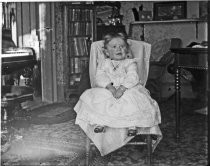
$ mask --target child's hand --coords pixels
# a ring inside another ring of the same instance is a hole
[[[107,89],[111,92],[113,96],[115,96],[116,90],[116,88],[111,84],[110,84],[106,86],[106,90]]]
[[[116,90],[115,96],[113,96],[117,99],[118,99],[122,96],[124,92],[119,88]]]
[[[117,99],[118,99],[123,95],[127,88],[121,85],[116,91],[115,96],[113,96]]]
[[[109,89],[109,90],[112,94],[115,98],[116,91],[116,88],[114,87],[112,88]]]

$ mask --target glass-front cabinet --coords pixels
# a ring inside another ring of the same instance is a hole
[[[89,62],[90,51],[91,43],[96,40],[95,39],[96,26],[95,22],[95,7],[91,4],[79,4],[79,5],[72,4],[70,5],[65,5],[64,8],[64,32],[65,52],[69,66],[68,68],[69,72],[69,77],[68,81],[70,93],[70,95],[73,95],[78,94],[78,88],[80,84],[82,75],[86,70],[87,73]]]

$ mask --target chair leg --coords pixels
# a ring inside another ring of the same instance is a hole
[[[147,135],[147,139],[146,137],[147,141],[147,165],[150,166],[151,166],[152,158],[152,142],[151,135]]]
[[[90,140],[87,136],[86,139],[86,156],[85,165],[88,166],[89,166],[89,159],[90,145]]]

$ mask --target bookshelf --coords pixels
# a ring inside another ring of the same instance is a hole
[[[70,95],[76,95],[79,93],[78,90],[80,83],[82,75],[88,69],[90,48],[92,42],[95,41],[95,36],[94,32],[96,32],[95,13],[95,8],[93,5],[89,4],[73,4],[69,5],[64,6],[64,33],[65,51],[68,63],[68,76],[68,88],[70,91]]]

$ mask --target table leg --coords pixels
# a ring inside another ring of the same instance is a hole
[[[177,67],[175,73],[175,111],[176,127],[176,139],[179,140],[180,136],[180,98],[181,94],[180,91],[181,87],[180,82],[180,69],[181,68]]]

